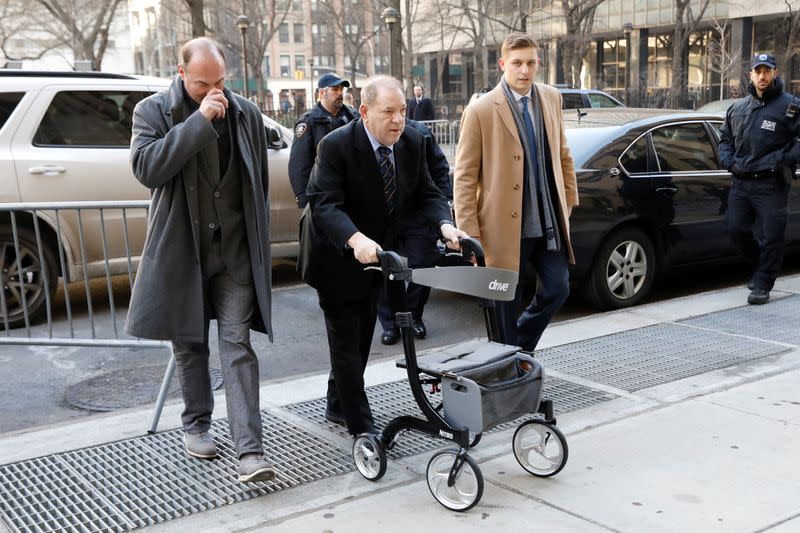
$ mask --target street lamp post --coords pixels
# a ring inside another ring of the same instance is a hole
[[[311,88],[310,95],[311,93],[310,103],[307,107],[310,109],[316,105],[316,92],[314,86],[314,60],[312,56],[309,61],[310,82]]]
[[[401,46],[398,42],[399,41],[400,21],[400,12],[396,9],[392,7],[387,7],[381,14],[382,21],[386,24],[389,29],[390,37],[390,71],[392,76],[402,81],[402,69]]]
[[[249,91],[248,82],[249,78],[247,57],[246,40],[246,32],[249,26],[249,18],[245,15],[241,15],[237,17],[237,24],[241,32],[242,51],[243,69],[243,94],[245,98],[249,98]]]
[[[625,103],[626,105],[630,106],[631,104],[629,93],[629,81],[631,77],[630,67],[631,63],[630,59],[631,49],[631,41],[630,36],[634,25],[630,22],[625,22],[623,25],[623,33],[625,38],[626,44],[625,69],[624,87]]]

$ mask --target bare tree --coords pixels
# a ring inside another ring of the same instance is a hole
[[[42,9],[38,6],[30,6],[23,0],[0,0],[0,51],[7,60],[38,60],[48,52],[61,45],[60,41],[47,34],[31,29],[31,19],[41,18],[41,13],[30,13]],[[24,41],[25,46],[14,46],[20,41]]]
[[[726,79],[733,66],[737,64],[741,59],[741,43],[737,48],[732,48],[731,34],[731,30],[728,19],[721,20],[714,19],[710,22],[718,37],[709,43],[708,50],[710,58],[710,69],[720,75],[720,100],[725,99],[725,91],[726,83],[729,84],[735,80]]]
[[[100,70],[109,39],[109,29],[114,20],[117,9],[123,0],[36,0],[52,17],[50,28],[54,38],[71,49],[76,60],[90,60],[93,70]]]
[[[561,0],[562,10],[566,28],[562,41],[563,68],[565,82],[573,86],[580,86],[580,74],[583,63],[592,41],[592,33],[595,15],[598,6],[606,0]]]
[[[350,63],[350,78],[351,87],[355,88],[357,69],[360,64],[366,66],[362,52],[365,47],[381,29],[380,18],[376,4],[369,0],[352,1],[330,0],[319,0],[318,4],[329,14],[328,21],[332,23],[336,37],[342,42],[344,52]]]
[[[800,11],[797,0],[783,0],[786,7],[785,16],[781,19],[776,21],[774,29],[776,43],[785,43],[785,49],[777,50],[776,59],[779,73],[789,73],[791,66],[792,59],[800,54]]]
[[[230,57],[240,57],[241,51],[241,34],[236,22],[237,17],[243,13],[249,20],[249,27],[246,32],[248,66],[256,81],[257,100],[261,106],[265,103],[264,84],[264,72],[262,64],[269,43],[278,32],[281,26],[285,22],[291,7],[291,2],[284,0],[242,0],[241,4],[236,3],[232,6],[222,0],[216,0],[216,8],[219,14],[217,26],[208,29],[220,43],[227,47],[231,52]]]
[[[453,48],[457,38],[457,34],[446,29],[445,24],[459,24],[459,20],[465,16],[448,0],[433,0],[422,14],[420,23],[428,23],[431,31],[425,33],[428,39],[422,42],[423,45],[432,42],[436,42],[436,74],[434,78],[438,82],[428,89],[428,95],[435,100],[441,97],[442,91],[442,82],[447,58]]]
[[[669,106],[677,109],[686,105],[688,93],[688,65],[686,60],[689,35],[694,32],[709,5],[710,0],[694,0],[699,4],[696,14],[692,6],[692,0],[675,0],[675,25],[673,36],[672,80],[670,90]]]
[[[204,36],[207,29],[204,18],[204,0],[184,0],[189,10],[191,18],[192,36],[194,38]]]

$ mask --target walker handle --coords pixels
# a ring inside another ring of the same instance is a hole
[[[478,266],[482,267],[485,266],[485,259],[484,250],[481,244],[477,239],[470,237],[458,238],[462,249],[462,254],[465,259],[469,260],[471,254],[476,258]]]

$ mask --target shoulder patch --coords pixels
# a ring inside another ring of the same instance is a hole
[[[303,136],[307,129],[307,125],[303,122],[296,124],[295,130],[295,134],[296,138],[299,138]]]

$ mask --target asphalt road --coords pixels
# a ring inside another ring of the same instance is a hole
[[[73,397],[102,398],[105,393],[118,399],[135,401],[142,392],[141,375],[143,370],[166,365],[169,355],[167,349],[16,346],[0,346],[0,381],[4,384],[0,390],[0,434],[96,414],[92,411],[74,408],[65,398],[68,391]],[[328,369],[328,350],[323,321],[314,291],[298,281],[292,264],[281,264],[274,269],[273,322],[276,340],[272,345],[264,335],[253,333],[253,346],[260,359],[261,380],[279,380]],[[435,290],[424,314],[429,338],[417,342],[417,349],[422,350],[485,335],[482,312],[471,298]],[[698,269],[684,269],[660,281],[649,301],[662,300],[708,290],[744,284],[748,278],[747,269],[742,265],[724,265]],[[98,338],[113,334],[104,280],[92,284],[92,300]],[[72,285],[69,292],[74,311],[75,336],[89,335],[90,330],[86,321],[87,309],[85,290],[81,285]],[[563,321],[595,313],[576,293],[571,296],[554,320]],[[380,328],[376,327],[371,360],[401,357],[402,345],[384,346],[379,342]],[[114,279],[113,293],[116,302],[126,302],[129,296],[127,278]],[[94,378],[94,386],[106,376],[123,375],[122,383],[107,380],[106,389],[99,392],[84,384],[85,380]],[[66,314],[62,311],[55,314],[55,331],[57,335],[67,329]],[[786,273],[800,273],[800,260],[787,257]],[[212,367],[219,367],[213,324],[211,337]],[[37,326],[31,334],[47,336],[48,331],[45,326]],[[118,329],[124,319],[124,308],[117,310]],[[15,330],[14,335],[25,335],[24,330]],[[743,286],[742,299],[744,304],[747,292]],[[172,427],[178,421],[164,421]],[[157,383],[148,383],[150,389],[157,387]],[[62,294],[56,304],[63,300]]]

